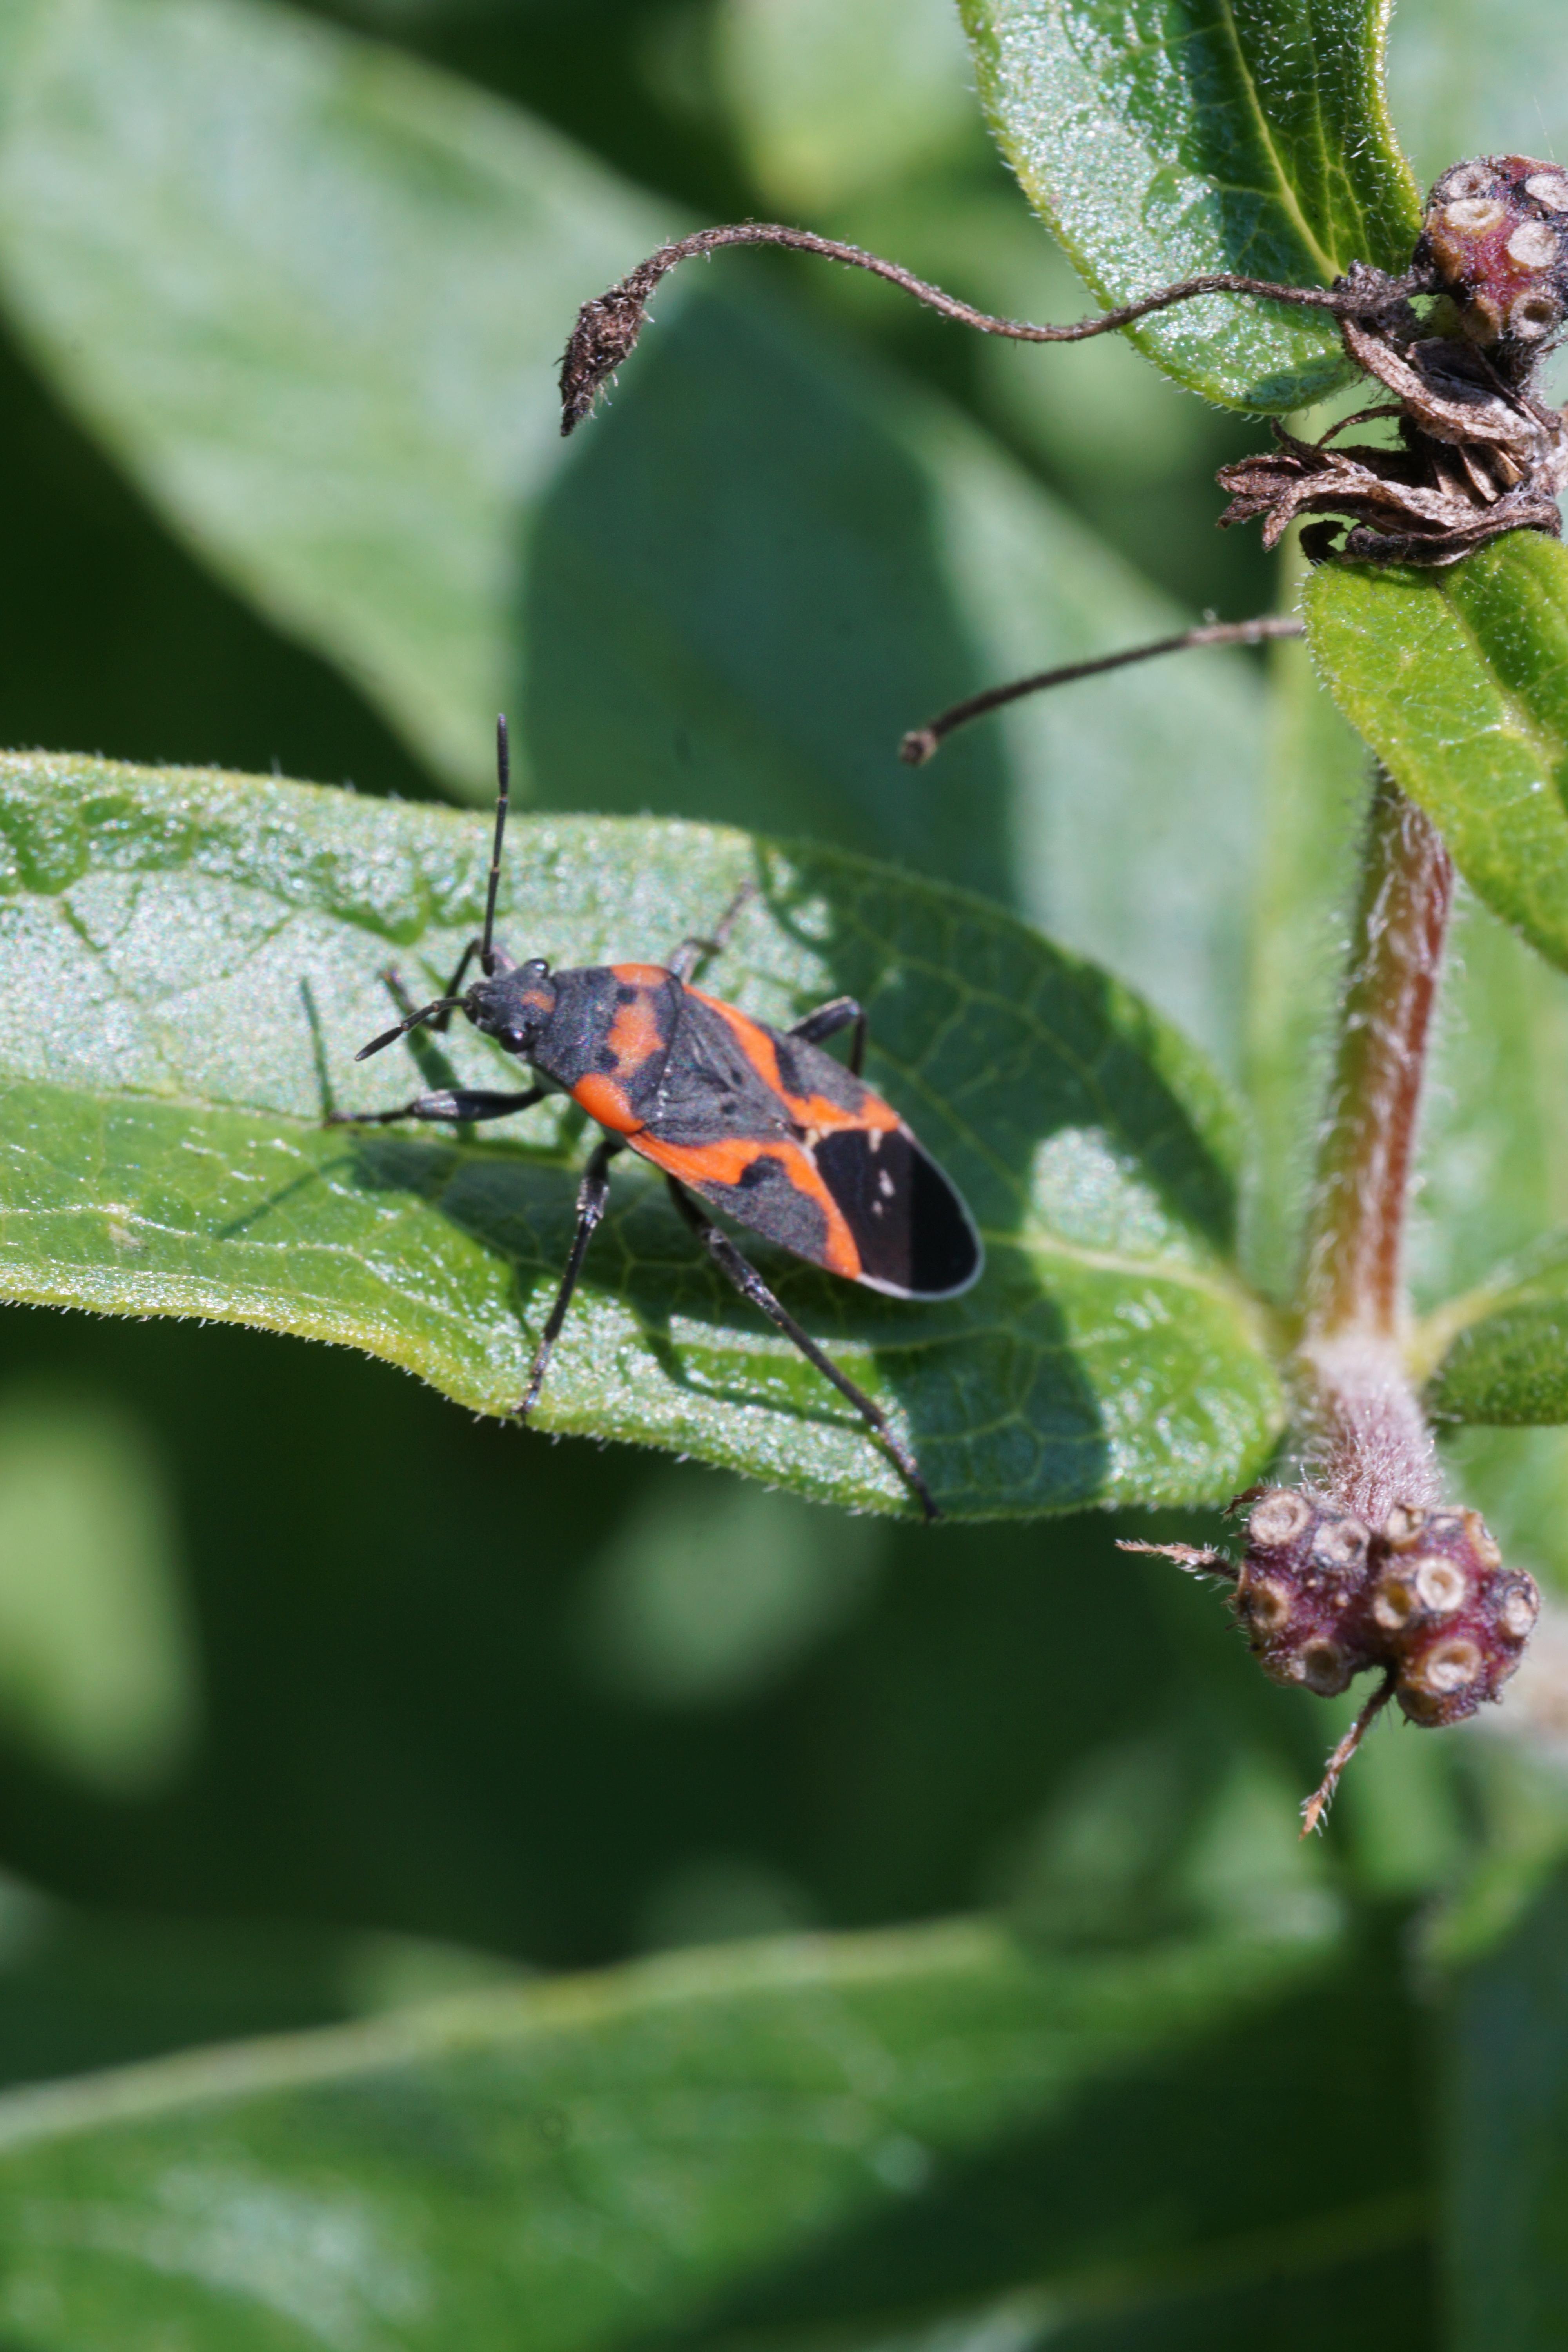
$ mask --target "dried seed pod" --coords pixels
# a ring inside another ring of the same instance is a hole
[[[1550,163],[1521,156],[1479,158],[1454,167],[1437,182],[1432,193],[1416,256],[1418,266],[1429,266],[1450,299],[1458,332],[1483,349],[1510,381],[1521,382],[1568,314],[1568,176]]]
[[[1247,1556],[1237,1579],[1233,1605],[1255,1654],[1270,1677],[1331,1696],[1345,1688],[1355,1674],[1375,1661],[1359,1627],[1350,1632],[1356,1600],[1364,1587],[1370,1532],[1355,1517],[1290,1488],[1275,1487],[1247,1496]]]
[[[1382,1681],[1332,1754],[1322,1782],[1304,1810],[1307,1829],[1320,1822],[1345,1766],[1377,1714],[1394,1697],[1412,1724],[1432,1728],[1460,1721],[1497,1696],[1517,1665],[1540,1612],[1539,1593],[1529,1575],[1504,1568],[1499,1546],[1474,1510],[1394,1505],[1376,1530],[1318,1495],[1296,1487],[1258,1486],[1236,1498],[1229,1509],[1244,1513],[1245,1556],[1239,1567],[1220,1551],[1124,1541],[1126,1550],[1165,1552],[1184,1567],[1235,1580],[1231,1603],[1255,1657],[1268,1675],[1282,1684],[1332,1696],[1364,1671],[1378,1671]]]
[[[1478,1513],[1465,1509],[1418,1513],[1403,1509],[1392,1514],[1374,1544],[1367,1614],[1384,1639],[1384,1663],[1395,1677],[1394,1695],[1409,1720],[1431,1727],[1459,1721],[1496,1696],[1516,1666],[1540,1607],[1532,1580],[1501,1567],[1501,1552]]]
[[[1237,1576],[1232,1604],[1259,1664],[1276,1681],[1332,1696],[1363,1670],[1381,1669],[1408,1718],[1426,1727],[1456,1722],[1498,1694],[1515,1666],[1539,1612],[1539,1597],[1529,1577],[1502,1569],[1500,1551],[1477,1512],[1397,1505],[1375,1532],[1344,1510],[1296,1488],[1255,1489],[1246,1496],[1246,1556]]]

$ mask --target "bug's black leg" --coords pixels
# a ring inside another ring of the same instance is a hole
[[[546,1371],[574,1294],[589,1242],[604,1214],[609,1194],[609,1163],[625,1147],[618,1139],[607,1139],[597,1147],[587,1162],[578,1192],[576,1230],[555,1299],[535,1352],[526,1392],[513,1417],[525,1421],[538,1401]]]
[[[843,1372],[795,1320],[738,1249],[708,1217],[676,1180],[667,1179],[676,1206],[721,1271],[751,1303],[757,1307],[837,1388],[861,1414],[914,1495],[928,1522],[941,1516],[913,1455],[892,1429],[879,1406]]]
[[[757,894],[757,884],[750,880],[737,892],[710,938],[690,937],[681,941],[668,959],[666,968],[683,982],[705,961],[723,951],[744,908]]]
[[[538,1086],[522,1090],[500,1091],[458,1089],[426,1093],[395,1109],[370,1113],[334,1111],[328,1115],[325,1124],[386,1125],[407,1118],[466,1125],[500,1118],[526,1109],[543,1098],[547,1090]]]
[[[853,1023],[854,1031],[847,1066],[855,1076],[861,1075],[868,1035],[868,1018],[862,1006],[853,997],[844,996],[827,1002],[794,1025],[788,1034],[810,1044],[820,1044]]]

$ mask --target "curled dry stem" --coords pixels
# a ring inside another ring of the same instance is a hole
[[[1253,646],[1273,640],[1298,637],[1304,634],[1304,623],[1290,615],[1266,615],[1235,623],[1209,623],[1131,648],[1042,671],[981,692],[948,708],[923,726],[908,731],[900,740],[900,757],[907,765],[923,765],[931,759],[948,735],[974,720],[1025,697],[1167,654],[1208,646]]]
[[[1329,311],[1338,318],[1375,318],[1419,287],[1415,279],[1358,283],[1352,287],[1295,287],[1230,272],[1206,272],[1158,289],[1136,300],[1075,322],[1040,325],[985,313],[890,261],[850,244],[779,224],[748,222],[715,226],[664,245],[611,289],[583,305],[563,357],[560,379],[563,435],[569,435],[590,414],[599,390],[634,350],[645,322],[648,299],[659,281],[679,263],[731,246],[773,246],[829,259],[875,274],[943,317],[980,332],[1033,344],[1075,342],[1125,327],[1150,314],[1197,297],[1224,293]]]
[[[1351,1727],[1331,1753],[1320,1786],[1303,1804],[1301,1837],[1306,1838],[1321,1825],[1343,1772],[1376,1718],[1394,1696],[1397,1677],[1391,1670],[1359,1712]]]
[[[1233,1580],[1237,1574],[1235,1564],[1224,1554],[1207,1547],[1196,1547],[1181,1542],[1161,1543],[1119,1538],[1115,1546],[1120,1551],[1161,1557],[1171,1560],[1187,1572],[1201,1575],[1213,1575]]]

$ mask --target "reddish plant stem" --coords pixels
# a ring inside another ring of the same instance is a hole
[[[1426,1507],[1439,1497],[1436,1457],[1429,1429],[1404,1370],[1404,1242],[1412,1164],[1429,1038],[1452,901],[1452,862],[1430,821],[1380,772],[1373,799],[1332,1087],[1308,1225],[1299,1364],[1307,1475],[1328,1496],[1376,1527],[1396,1502]]]

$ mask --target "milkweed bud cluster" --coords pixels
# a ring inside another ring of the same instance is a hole
[[[1415,261],[1430,268],[1452,299],[1461,330],[1468,341],[1488,349],[1515,380],[1523,377],[1568,314],[1568,173],[1552,163],[1520,156],[1479,158],[1455,166],[1435,184]]]
[[[1329,1696],[1343,1691],[1355,1675],[1372,1667],[1394,1676],[1394,1695],[1407,1718],[1435,1727],[1461,1720],[1498,1694],[1515,1669],[1540,1611],[1538,1591],[1529,1575],[1504,1568],[1498,1546],[1475,1511],[1395,1507],[1375,1530],[1342,1509],[1291,1488],[1269,1487],[1247,1496],[1246,1553],[1233,1597],[1237,1615],[1261,1665],[1274,1679]]]

